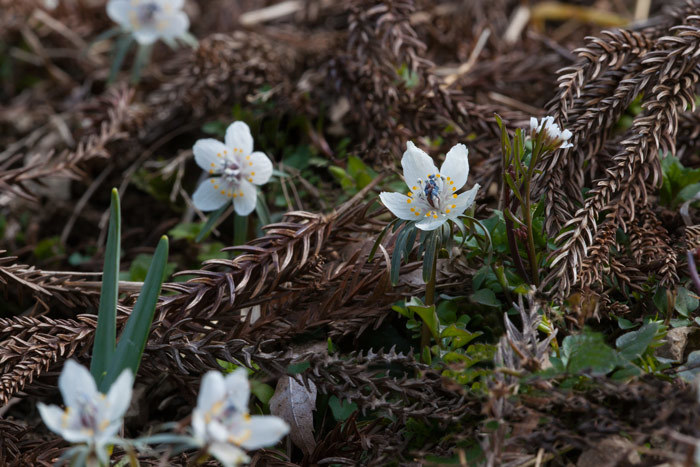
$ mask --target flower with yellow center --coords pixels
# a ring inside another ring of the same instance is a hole
[[[439,171],[431,157],[409,141],[401,162],[405,181],[409,188],[408,194],[381,192],[380,197],[383,204],[395,215],[401,219],[415,221],[417,228],[427,231],[435,230],[447,221],[459,217],[474,202],[479,185],[475,184],[473,188],[463,193],[457,193],[466,183],[469,171],[468,150],[463,144],[457,144],[447,153],[446,158]]]
[[[289,430],[289,426],[281,418],[274,416],[251,416],[248,411],[248,403],[250,392],[246,369],[240,368],[225,377],[221,373],[214,371],[207,372],[202,380],[196,407],[192,415],[192,424],[195,440],[225,466],[235,466],[248,461],[248,457],[242,449],[253,450],[276,444]]]
[[[121,428],[123,416],[130,404],[133,382],[132,370],[126,369],[112,385],[106,395],[100,393],[89,370],[72,360],[68,360],[65,364],[58,383],[66,407],[64,411],[55,405],[38,404],[38,410],[46,426],[69,442],[87,444],[93,449],[102,463],[106,465],[109,457],[105,447]]]
[[[171,42],[186,35],[189,27],[189,18],[183,10],[184,0],[109,0],[107,7],[108,16],[124,30],[132,33],[137,42],[143,45],[153,44],[159,39]]]
[[[216,175],[204,181],[193,194],[193,201],[195,206],[202,211],[213,211],[218,209],[227,202],[233,202],[236,213],[241,216],[245,216],[251,213],[255,208],[257,200],[257,194],[256,185],[262,185],[268,182],[272,174],[273,166],[269,158],[262,152],[253,152],[253,139],[248,125],[243,122],[234,122],[227,129],[224,143],[211,138],[198,140],[193,147],[193,151],[197,164],[211,175]]]

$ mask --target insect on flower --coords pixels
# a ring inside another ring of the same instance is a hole
[[[143,45],[153,44],[159,39],[172,42],[176,39],[186,37],[189,26],[189,20],[186,13],[182,11],[184,0],[109,0],[107,7],[108,16],[125,30],[131,32],[136,40]]]
[[[276,444],[289,430],[289,426],[281,418],[274,416],[251,416],[248,411],[248,403],[250,392],[246,369],[240,368],[225,377],[220,372],[210,371],[203,377],[196,407],[192,415],[192,424],[195,440],[225,466],[234,466],[248,461],[248,457],[242,449],[253,450]]]
[[[103,465],[108,463],[108,456],[105,447],[121,428],[123,416],[130,404],[133,382],[132,370],[126,369],[112,385],[107,395],[100,393],[89,370],[72,360],[68,360],[65,364],[58,383],[66,407],[64,411],[55,405],[38,404],[38,410],[47,427],[71,443],[84,443],[96,454]]]
[[[409,141],[401,162],[405,181],[409,188],[408,194],[381,192],[380,197],[383,204],[395,215],[401,219],[415,221],[418,228],[426,231],[435,230],[448,220],[458,218],[474,201],[479,185],[475,184],[473,188],[460,194],[456,193],[466,184],[469,171],[468,150],[463,144],[457,144],[447,153],[445,161],[439,171],[430,156]]]
[[[542,131],[544,131],[543,140],[543,146],[549,150],[570,148],[574,144],[566,142],[571,138],[572,134],[570,130],[560,130],[558,124],[554,123],[554,118],[550,116],[546,116],[539,121],[535,117],[531,117],[530,122],[530,129],[531,137],[534,141],[538,138]]]
[[[198,140],[193,147],[194,156],[197,164],[211,175],[219,175],[202,182],[193,195],[193,201],[196,207],[203,211],[212,211],[218,209],[228,201],[232,200],[237,214],[243,216],[250,214],[255,208],[257,191],[255,185],[262,185],[268,182],[271,176],[273,167],[269,158],[263,152],[253,152],[253,139],[248,125],[243,122],[234,122],[226,129],[225,144],[211,138]]]

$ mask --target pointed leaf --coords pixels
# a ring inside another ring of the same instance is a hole
[[[98,386],[104,377],[115,350],[116,336],[116,311],[118,295],[118,290],[120,255],[120,243],[121,225],[119,193],[115,187],[111,194],[110,218],[109,223],[102,280],[102,284],[93,352],[90,371]]]

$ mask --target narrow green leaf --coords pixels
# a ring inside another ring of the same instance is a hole
[[[403,254],[404,247],[407,239],[410,228],[405,226],[397,235],[391,259],[391,267],[390,276],[392,285],[396,285],[398,281],[400,269],[401,261]]]
[[[241,216],[237,214],[234,214],[234,234],[233,245],[242,245],[246,243],[248,230],[248,216]]]
[[[108,79],[108,85],[114,82],[121,68],[129,48],[133,40],[132,34],[125,34],[116,41],[113,60],[110,70],[110,73]]]
[[[271,223],[269,210],[264,196],[262,192],[258,192],[257,197],[256,209],[256,213],[262,227]]]
[[[428,283],[432,278],[433,264],[436,259],[437,249],[437,236],[434,230],[427,235],[425,246],[425,252],[423,262],[423,267],[422,271],[423,277],[424,282]]]
[[[408,258],[415,243],[418,232],[418,228],[415,227],[415,225],[408,224],[405,229],[409,229],[408,237],[404,246],[403,253],[404,258]]]
[[[368,258],[368,262],[373,260],[375,254],[384,237],[391,227],[401,219],[396,218],[388,224],[385,227],[380,233],[377,238],[371,250]]]
[[[229,203],[225,203],[224,205],[210,215],[205,224],[200,231],[196,237],[195,242],[199,243],[202,240],[209,234],[215,225],[218,220],[223,214],[230,205]]]
[[[103,379],[110,361],[115,350],[116,334],[116,311],[118,295],[119,268],[120,258],[120,243],[121,225],[119,193],[115,187],[111,194],[110,216],[103,271],[102,282],[97,324],[90,370],[93,377],[98,384]]]
[[[125,368],[129,368],[136,375],[149,333],[155,310],[162,286],[164,270],[167,264],[168,252],[168,238],[164,235],[159,242],[140,294],[118,342],[117,347],[105,378],[99,388],[101,392],[106,393],[114,380],[118,377]]]

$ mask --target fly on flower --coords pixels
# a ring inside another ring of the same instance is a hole
[[[463,144],[456,144],[448,153],[439,171],[433,161],[425,152],[409,141],[401,162],[405,181],[409,188],[408,194],[381,192],[380,197],[383,204],[395,215],[401,219],[414,221],[417,228],[427,231],[435,230],[446,222],[458,218],[473,203],[479,188],[478,184],[462,194],[457,192],[466,184],[469,171],[468,150]]]
[[[122,29],[132,34],[136,41],[143,45],[151,45],[159,39],[172,43],[177,39],[186,39],[187,32],[189,27],[189,20],[186,14],[182,9],[184,5],[184,0],[110,0],[107,5],[107,13],[112,20],[120,25]]]
[[[239,216],[245,216],[251,213],[255,208],[257,200],[257,192],[256,185],[262,185],[268,182],[272,174],[273,166],[269,158],[262,152],[253,152],[253,139],[248,125],[243,122],[234,122],[227,129],[224,143],[211,138],[198,140],[193,147],[196,163],[209,174],[213,176],[202,183],[192,196],[195,207],[203,211],[213,211],[232,201],[236,212]]]
[[[253,450],[276,444],[289,430],[289,426],[281,418],[274,416],[251,416],[248,411],[248,403],[250,392],[246,369],[240,368],[225,377],[221,373],[214,371],[207,372],[202,380],[196,407],[192,415],[192,424],[195,441],[225,466],[235,466],[248,461],[248,457],[242,449]]]
[[[67,360],[59,378],[59,388],[66,406],[65,411],[54,405],[38,404],[38,410],[47,427],[71,443],[84,443],[92,453],[96,454],[101,463],[106,465],[109,458],[105,446],[114,442],[113,438],[121,428],[123,416],[130,404],[133,382],[133,376],[130,369],[124,370],[105,395],[99,392],[93,378],[88,369],[72,360]]]

